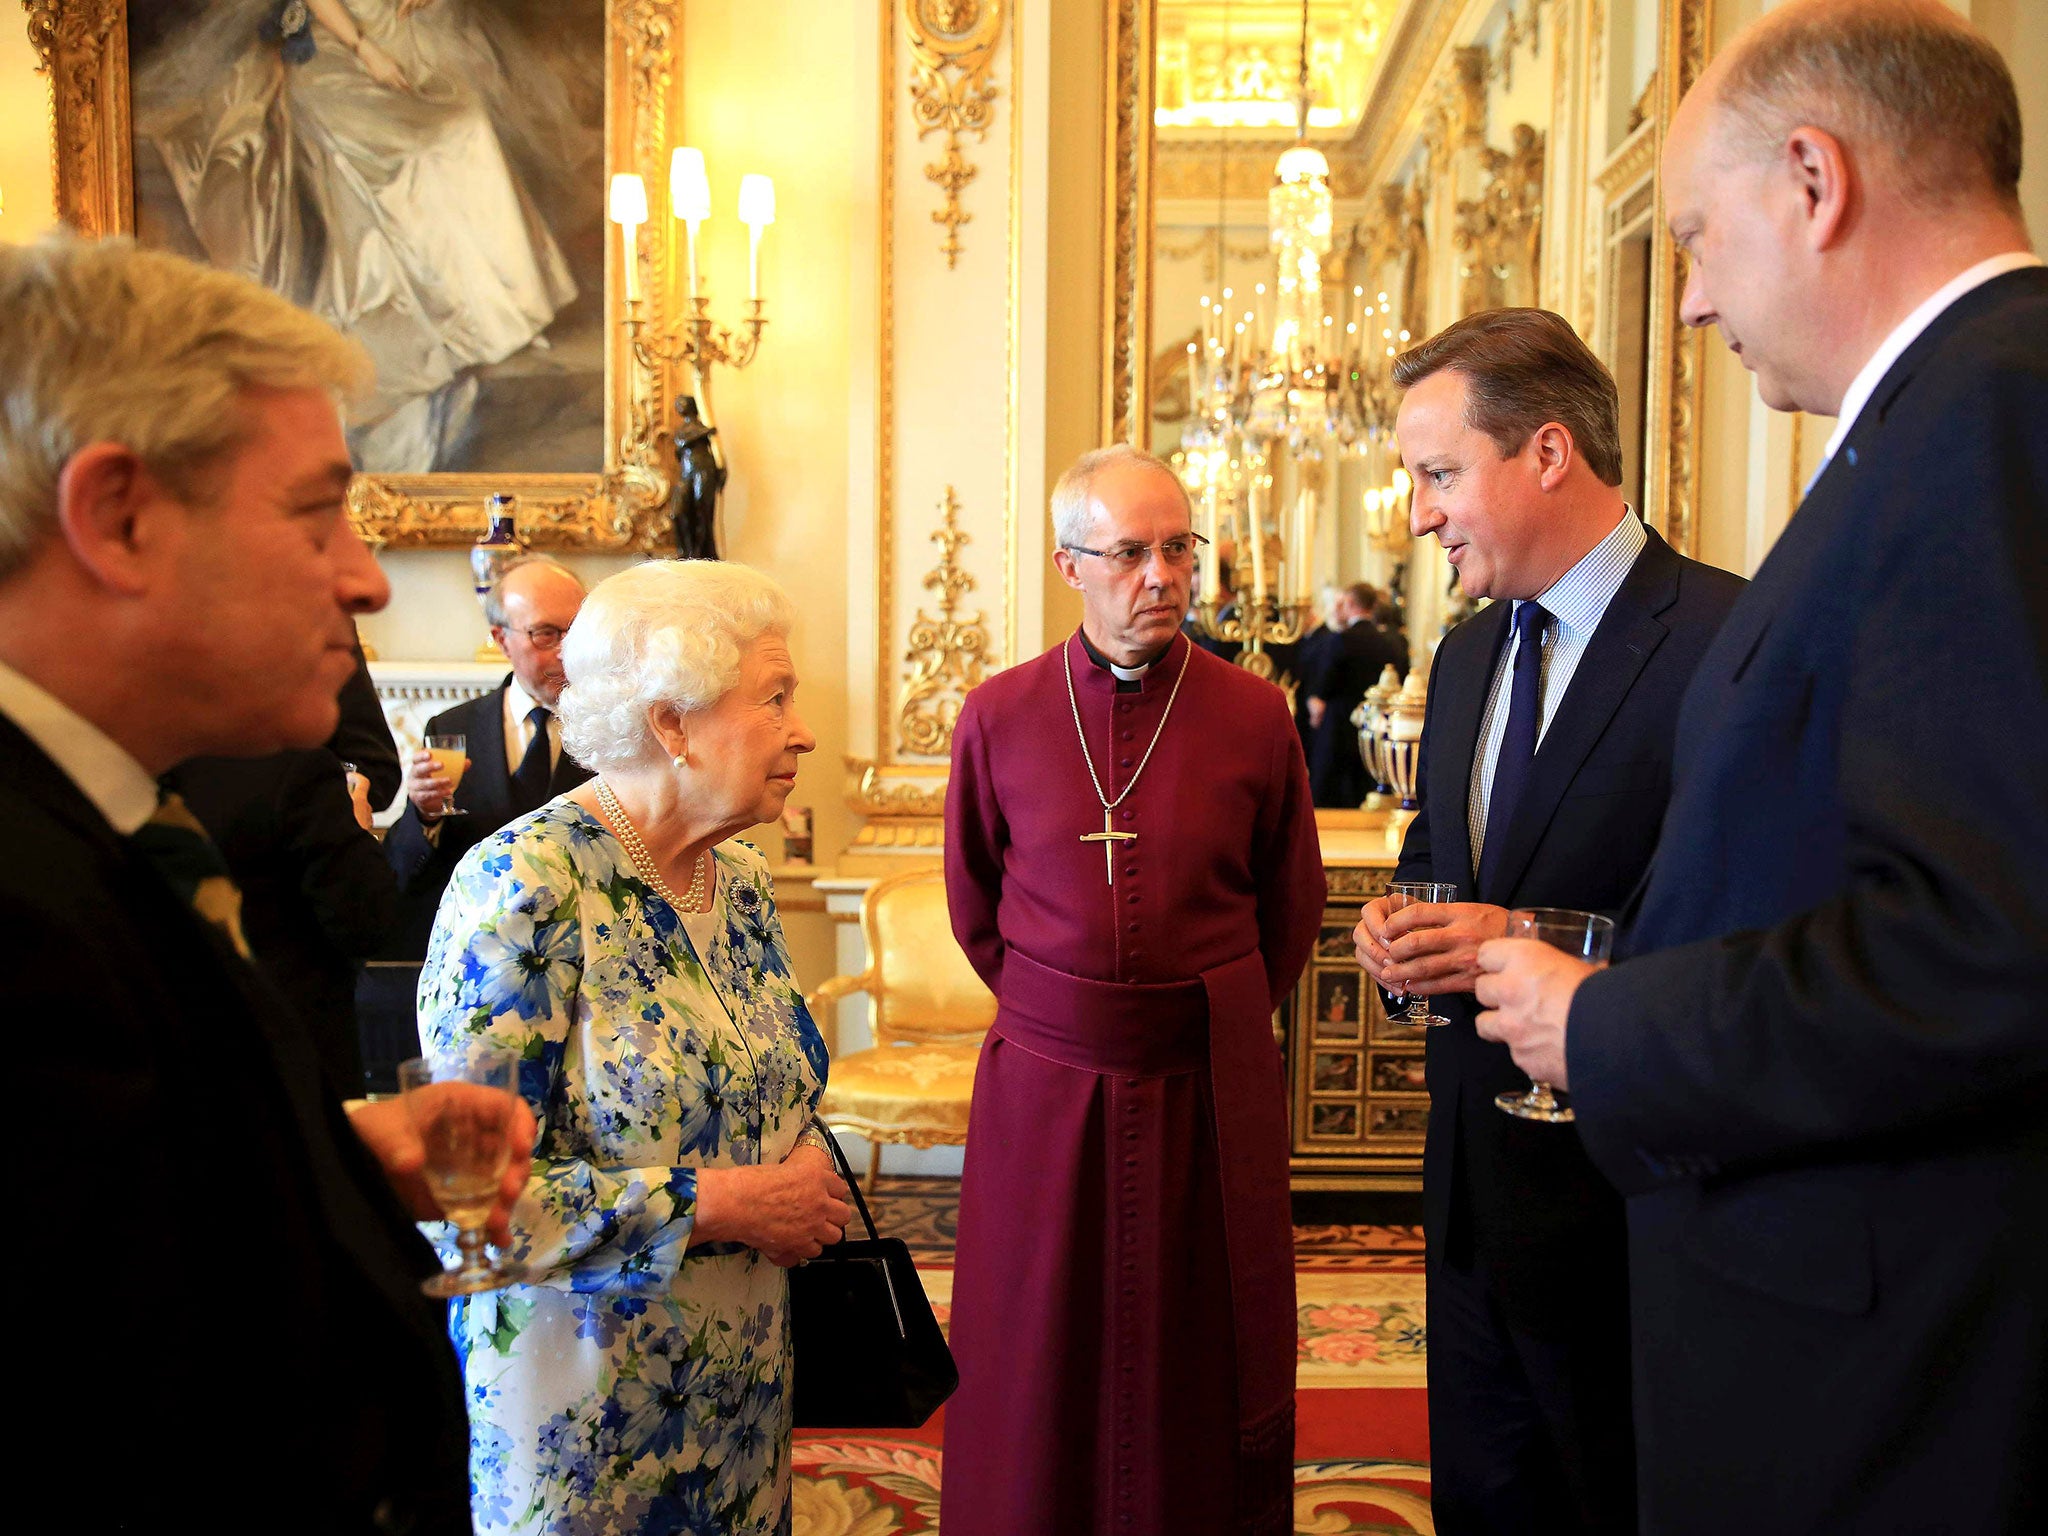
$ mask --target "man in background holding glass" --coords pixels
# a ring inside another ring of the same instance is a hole
[[[318,747],[337,727],[336,695],[355,666],[353,616],[382,606],[389,588],[344,514],[350,468],[334,397],[364,382],[362,354],[326,325],[249,282],[166,255],[54,236],[30,247],[0,245],[0,789],[8,808],[7,858],[0,865],[0,923],[10,938],[7,1010],[17,1100],[29,1108],[14,1143],[34,1182],[23,1187],[36,1286],[56,1301],[15,1361],[34,1398],[23,1461],[93,1529],[139,1529],[184,1520],[219,1529],[469,1531],[463,1401],[441,1310],[417,1291],[438,1266],[411,1219],[439,1215],[420,1176],[424,1150],[401,1104],[367,1105],[351,1120],[323,1081],[311,1041],[247,963],[237,893],[206,834],[176,798],[160,802],[156,777],[187,757]],[[532,1119],[517,1107],[513,1154],[491,1220],[499,1235],[526,1171]]]
[[[1620,909],[1647,863],[1669,792],[1676,701],[1742,585],[1739,578],[1679,556],[1623,503],[1617,391],[1610,374],[1559,315],[1512,308],[1468,316],[1397,359],[1399,444],[1413,483],[1414,535],[1437,534],[1469,597],[1494,600],[1443,640],[1433,669],[1418,778],[1419,808],[1393,879],[1442,884],[1453,898],[1403,906],[1397,896],[1368,903],[1355,937],[1360,964],[1389,993],[1432,999],[1449,1027],[1426,1030],[1431,1109],[1424,1164],[1433,1506],[1438,1532],[1627,1532],[1635,1523],[1623,1210],[1567,1126],[1511,1117],[1494,1100],[1529,1086],[1503,1049],[1473,1032],[1477,946],[1504,933],[1510,908]]]

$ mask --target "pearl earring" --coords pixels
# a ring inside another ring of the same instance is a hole
[[[672,758],[673,766],[679,771],[684,770],[687,766],[687,759],[685,755],[679,754]]]

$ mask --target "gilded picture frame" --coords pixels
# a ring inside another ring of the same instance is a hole
[[[363,536],[389,549],[455,548],[469,545],[485,527],[484,499],[501,490],[518,496],[521,534],[535,547],[598,552],[655,551],[669,538],[666,413],[671,381],[661,360],[629,341],[624,321],[623,243],[611,239],[604,260],[603,466],[595,473],[445,473],[357,476],[350,493],[351,515]],[[136,231],[128,0],[23,0],[30,41],[51,81],[56,209],[61,220],[89,237]],[[675,108],[678,8],[674,0],[604,0],[604,159],[607,172],[637,170],[652,188],[663,186],[670,117]],[[638,241],[643,334],[666,335],[671,311],[671,220],[656,218]]]

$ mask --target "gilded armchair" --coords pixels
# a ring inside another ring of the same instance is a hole
[[[965,1144],[972,1084],[982,1040],[996,1013],[996,1000],[975,973],[952,935],[941,870],[921,869],[881,879],[866,894],[859,914],[869,959],[861,975],[832,977],[806,999],[828,1040],[836,1045],[838,1000],[861,991],[870,995],[874,1046],[833,1058],[819,1115],[831,1129],[856,1132],[871,1146],[865,1186],[872,1190],[885,1142],[921,1148]]]

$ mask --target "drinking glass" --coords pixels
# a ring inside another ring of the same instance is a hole
[[[1533,908],[1509,911],[1504,937],[1537,939],[1600,968],[1610,961],[1614,935],[1614,921],[1601,915],[1569,909]],[[1534,1079],[1527,1093],[1503,1093],[1496,1097],[1497,1108],[1514,1117],[1547,1123],[1570,1123],[1576,1118],[1572,1109],[1560,1101],[1550,1084]]]
[[[404,1103],[424,1144],[426,1183],[447,1219],[458,1228],[460,1257],[457,1267],[422,1282],[421,1289],[430,1296],[443,1298],[498,1288],[521,1278],[516,1271],[492,1261],[486,1253],[486,1224],[511,1155],[518,1059],[513,1051],[478,1045],[429,1058],[416,1058],[399,1064],[398,1074]]]
[[[1457,890],[1456,884],[1444,882],[1396,882],[1389,887],[1388,914],[1410,905],[1429,903],[1448,903],[1456,900]],[[1425,996],[1401,994],[1406,998],[1407,1012],[1389,1021],[1421,1028],[1446,1026],[1451,1021],[1432,1011],[1428,1000]]]
[[[440,812],[442,816],[466,815],[467,812],[453,803],[453,795],[463,776],[467,760],[465,736],[459,734],[426,735],[423,742],[424,747],[451,782],[451,786]]]

